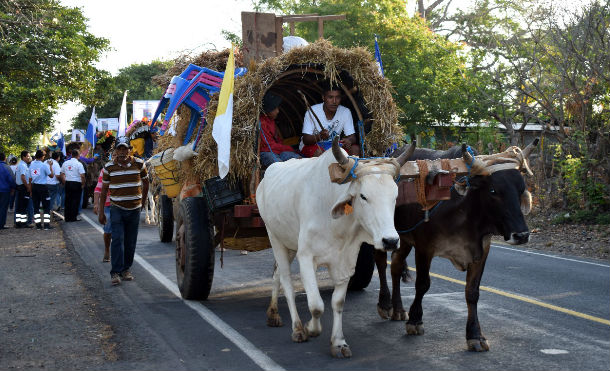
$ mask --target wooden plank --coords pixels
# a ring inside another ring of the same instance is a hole
[[[277,49],[277,39],[276,18],[275,14],[271,13],[241,12],[242,26],[242,37],[243,45],[242,49],[247,66],[250,60],[254,60],[259,61],[266,58],[273,57],[278,53]]]
[[[283,22],[282,17],[276,17],[275,20],[276,45],[275,57],[283,53]]]
[[[400,173],[401,177],[408,178],[415,178],[419,176],[419,168],[416,161],[408,161],[400,168]],[[467,174],[468,170],[465,163],[464,163],[463,159],[460,158],[456,159],[449,159],[450,167],[458,176]],[[436,169],[442,169],[441,160],[437,159],[438,160],[425,160],[427,164],[429,171]]]
[[[299,22],[314,21],[318,21],[320,18],[322,21],[333,20],[342,20],[346,19],[346,15],[328,15],[324,16],[283,16],[284,22]]]

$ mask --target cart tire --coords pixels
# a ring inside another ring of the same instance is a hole
[[[181,201],[178,209],[176,237],[176,269],[178,286],[183,298],[191,300],[206,300],[211,289],[214,271],[214,252],[212,227],[210,224],[209,211],[204,199],[200,197],[188,197]]]
[[[366,243],[362,243],[357,260],[355,271],[348,284],[348,290],[353,291],[362,290],[368,286],[372,278],[375,266],[374,255],[374,247],[371,245]]]
[[[171,242],[173,237],[174,227],[174,223],[173,208],[172,199],[165,195],[161,195],[158,199],[156,204],[158,209],[157,215],[158,219],[158,223],[159,235],[161,242]]]

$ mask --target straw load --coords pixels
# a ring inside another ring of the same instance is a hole
[[[350,109],[355,120],[364,123],[359,129],[364,132],[365,156],[382,156],[386,149],[404,136],[397,122],[397,109],[392,97],[391,83],[379,74],[378,67],[370,53],[364,48],[343,49],[335,47],[328,41],[322,39],[309,45],[295,48],[284,54],[250,65],[248,74],[235,79],[233,121],[229,177],[245,180],[251,177],[257,161],[257,127],[264,94],[268,91],[283,98],[277,122],[278,127],[284,139],[298,143],[304,117],[307,107],[298,90],[304,93],[310,105],[322,102],[323,85],[329,82],[340,86],[344,92],[343,105]],[[210,101],[206,117],[208,124],[203,131],[196,149],[198,156],[192,159],[190,164],[183,163],[181,180],[205,180],[217,175],[217,148],[212,136],[212,127],[218,103],[218,93]],[[177,135],[172,140],[171,147],[179,147],[182,143],[190,117],[190,110],[183,107],[178,110]],[[203,66],[206,61],[223,59],[218,53],[214,60],[209,52],[190,62]],[[169,139],[162,138],[162,148],[170,147]],[[171,68],[171,74],[178,75],[181,68]],[[168,75],[156,80],[169,82]],[[219,68],[218,64],[214,68],[224,72],[224,65]]]

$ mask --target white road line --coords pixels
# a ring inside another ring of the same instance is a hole
[[[519,249],[507,247],[495,244],[492,244],[491,246],[502,249],[520,252],[529,254],[542,256],[563,260],[575,262],[592,265],[599,266],[607,268],[610,268],[610,265],[603,264],[586,261],[568,258],[562,257],[546,254]]]
[[[136,253],[134,259],[139,264],[146,270],[165,287],[188,306],[201,316],[201,317],[240,349],[260,367],[264,370],[269,370],[286,371],[262,351],[254,346],[251,342],[225,322],[200,302],[181,299],[182,298],[177,285],[166,277],[143,258]],[[81,217],[101,233],[103,233],[102,227],[85,215],[81,213]]]

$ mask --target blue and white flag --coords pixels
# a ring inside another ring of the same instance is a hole
[[[378,65],[379,71],[382,77],[383,76],[384,76],[383,64],[382,61],[378,43],[377,39],[377,35],[375,35],[375,58]]]
[[[96,139],[97,123],[97,118],[95,112],[95,106],[92,111],[91,117],[88,126],[85,137],[85,140],[89,142],[91,146],[92,150],[95,146]]]
[[[60,130],[59,138],[57,141],[57,146],[65,156],[66,154],[66,149],[64,137],[62,132]]]

